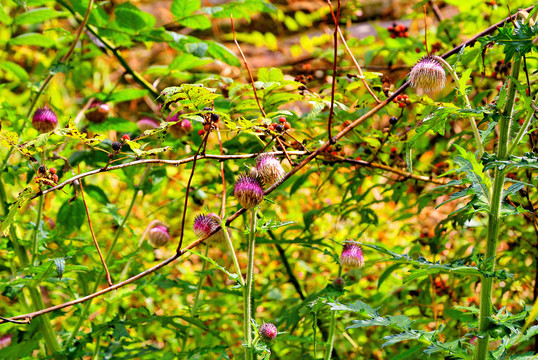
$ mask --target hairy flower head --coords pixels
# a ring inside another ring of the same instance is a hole
[[[154,247],[159,247],[163,246],[170,240],[170,236],[167,227],[163,225],[158,225],[150,229],[148,236],[148,242]]]
[[[274,324],[270,323],[264,323],[260,326],[259,330],[260,340],[264,342],[270,342],[274,340],[277,336],[278,332],[276,327]]]
[[[55,129],[58,122],[57,117],[53,110],[45,106],[42,108],[38,108],[35,112],[32,119],[32,125],[38,132],[43,133],[49,132]]]
[[[422,90],[427,93],[434,93],[438,92],[444,88],[446,80],[446,74],[443,65],[433,56],[429,55],[422,58],[414,65],[409,74],[409,81],[414,88]]]
[[[340,261],[341,265],[358,268],[364,266],[364,257],[361,246],[357,244],[352,242],[344,243],[344,247],[341,254]]]
[[[256,171],[257,175],[262,179],[263,184],[269,187],[281,179],[286,173],[283,168],[279,160],[274,156],[270,154],[263,154],[257,157],[256,164]]]
[[[220,226],[220,221],[216,218],[219,218],[217,214],[211,213],[207,215],[201,214],[195,217],[193,229],[196,236],[200,238],[204,238],[208,236]],[[218,232],[206,239],[206,241],[214,242],[216,243],[221,242],[224,238],[223,230],[221,228]]]
[[[260,204],[263,200],[263,194],[264,196],[262,185],[260,181],[257,177],[253,177],[245,174],[241,174],[238,178],[235,185],[234,190],[234,195],[238,200],[241,206],[246,209],[250,209]]]

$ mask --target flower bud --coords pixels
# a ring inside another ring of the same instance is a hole
[[[429,55],[420,59],[412,68],[409,75],[409,81],[414,88],[422,90],[427,93],[434,93],[438,92],[444,88],[446,80],[446,74],[443,65],[433,56]]]
[[[263,200],[263,195],[264,195],[262,186],[258,178],[254,177],[245,174],[241,174],[238,178],[235,185],[234,191],[234,195],[238,200],[241,206],[246,209],[250,209],[260,204]]]
[[[260,327],[259,329],[260,341],[265,342],[270,342],[274,340],[277,336],[278,332],[276,327],[274,324],[270,323],[263,323]]]
[[[268,188],[281,179],[286,173],[282,167],[281,163],[275,156],[268,154],[262,154],[257,158],[256,165],[257,174],[261,179]]]
[[[345,286],[345,281],[342,277],[338,277],[334,279],[332,284],[335,289],[339,290],[343,290]]]
[[[148,236],[148,242],[154,247],[159,247],[163,246],[170,240],[170,236],[167,227],[163,225],[158,225],[150,229]]]
[[[179,116],[179,112],[167,120],[169,122],[175,122],[177,123],[173,125],[168,128],[173,137],[177,139],[181,138],[188,134],[192,131],[192,125],[190,121],[191,120],[186,119],[180,120]]]
[[[193,229],[195,234],[198,238],[204,238],[208,236],[220,226],[220,222],[218,219],[218,214],[211,213],[207,215],[202,214],[195,217]],[[223,230],[221,229],[216,233],[205,240],[216,243],[221,242],[224,238]]]
[[[363,254],[362,249],[358,244],[350,242],[344,244],[344,248],[341,255],[340,260],[341,265],[346,266],[358,268],[364,266],[364,258]]]
[[[38,132],[43,133],[49,132],[55,129],[58,122],[57,117],[53,110],[45,106],[45,107],[37,109],[34,114],[32,121],[33,126]]]
[[[90,106],[90,108],[86,111],[85,115],[87,120],[94,123],[101,123],[105,121],[107,119],[110,109],[109,105],[103,103],[99,101],[94,101]]]
[[[150,118],[144,118],[137,122],[137,124],[139,128],[142,133],[146,131],[147,130],[151,130],[155,129],[159,127],[159,124],[154,120]]]

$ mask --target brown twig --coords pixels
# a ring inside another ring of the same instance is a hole
[[[334,35],[333,36],[334,46],[333,69],[331,99],[329,114],[328,123],[328,137],[331,144],[335,144],[335,140],[332,137],[332,121],[334,114],[334,106],[336,87],[337,71],[338,51],[337,53],[338,37],[339,23],[341,4],[341,0],[338,0],[338,4],[336,16],[333,10],[332,5],[330,0],[327,0],[335,25]]]
[[[266,114],[263,109],[258,98],[254,80],[249,66],[245,56],[236,38],[235,28],[234,26],[233,15],[230,16],[231,22],[233,37],[233,39],[239,51],[244,63],[249,75],[253,90],[256,101],[259,108],[264,118],[266,117]]]
[[[296,163],[292,161],[287,152],[285,148],[285,146],[279,137],[278,136],[274,138],[276,139],[276,140],[282,149],[286,158],[292,167],[296,164]]]
[[[181,227],[180,234],[180,238],[178,246],[175,253],[179,253],[180,251],[184,235],[184,231],[187,211],[189,194],[191,182],[194,175],[198,156],[200,152],[204,153],[207,142],[209,136],[209,132],[207,132],[204,137],[194,157],[193,162],[192,170],[189,177],[187,185],[183,210]]]
[[[104,259],[98,243],[94,232],[88,207],[85,198],[83,188],[82,181],[79,182],[81,190],[82,198],[84,204],[90,230],[94,244],[97,250],[102,263],[106,273],[107,283],[108,281],[109,287],[113,285],[108,268]]]
[[[226,204],[226,184],[224,170],[224,162],[220,161],[220,169],[222,181],[222,196],[221,215],[221,219],[225,217],[226,213],[225,214]],[[220,132],[218,126],[216,129],[219,143],[220,151],[221,155],[224,155],[222,141]]]

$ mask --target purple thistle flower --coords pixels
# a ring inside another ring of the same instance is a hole
[[[270,154],[262,154],[257,158],[256,165],[256,170],[257,174],[263,182],[268,188],[281,179],[286,173],[283,168],[279,160],[274,156]]]
[[[181,120],[179,116],[184,112],[178,112],[173,116],[166,120],[169,122],[174,122],[176,123],[168,128],[170,132],[174,138],[178,139],[183,137],[192,131],[192,125],[190,121],[191,120],[185,119]]]
[[[204,238],[208,236],[220,226],[218,219],[218,214],[211,213],[207,215],[201,214],[195,217],[193,229],[195,234],[198,238]],[[224,238],[223,234],[222,229],[215,234],[206,239],[206,241],[217,243],[221,242]]]
[[[277,337],[278,331],[275,325],[271,323],[264,323],[260,326],[259,330],[260,340],[264,342],[270,342],[274,340]]]
[[[147,130],[151,130],[155,129],[159,127],[159,124],[154,120],[150,118],[144,118],[137,122],[138,128],[139,126],[140,131],[144,132]]]
[[[409,81],[414,88],[422,90],[427,93],[436,93],[444,88],[446,80],[446,74],[443,65],[433,56],[429,55],[420,59],[412,68],[409,75]]]
[[[344,244],[344,248],[341,255],[340,260],[341,265],[346,266],[358,268],[364,266],[364,257],[361,246],[357,244],[349,242]]]
[[[238,200],[241,206],[246,209],[250,209],[260,204],[263,200],[263,194],[264,196],[262,185],[258,179],[258,178],[250,176],[245,174],[241,174],[238,178],[235,185],[234,191],[234,195]]]
[[[163,225],[158,225],[150,229],[148,236],[148,242],[154,247],[159,247],[163,246],[170,240],[170,236],[167,227]]]
[[[35,112],[32,119],[32,125],[38,132],[43,133],[49,132],[55,129],[58,122],[57,117],[53,110],[45,106],[42,108],[38,108]]]

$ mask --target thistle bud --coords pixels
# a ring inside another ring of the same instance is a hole
[[[220,221],[216,218],[219,218],[217,214],[211,213],[207,215],[202,214],[195,217],[193,229],[195,234],[198,238],[204,238],[208,236],[220,226]],[[221,228],[218,232],[206,239],[206,241],[217,243],[221,242],[224,238],[223,230]]]
[[[107,119],[110,109],[109,105],[99,102],[101,101],[96,101],[91,104],[89,109],[86,111],[85,115],[87,120],[94,123],[101,123],[105,121]]]
[[[33,126],[38,132],[43,133],[49,132],[55,129],[58,122],[57,117],[53,110],[45,106],[45,107],[37,109],[34,114],[32,121]]]
[[[265,342],[270,342],[274,340],[277,336],[278,332],[276,327],[274,324],[270,323],[263,323],[260,327],[259,329],[260,341]]]
[[[148,242],[154,247],[159,247],[163,246],[170,240],[170,236],[167,227],[163,225],[157,225],[150,230],[148,236]]]
[[[346,266],[358,268],[364,266],[364,258],[363,254],[362,249],[359,244],[354,243],[351,242],[344,244],[344,248],[341,255],[340,260],[341,265]]]
[[[446,80],[446,74],[443,65],[433,56],[429,55],[422,58],[414,65],[409,74],[409,81],[414,88],[422,90],[427,93],[434,93],[438,92],[444,88]]]
[[[166,121],[171,122],[175,122],[177,123],[173,125],[168,128],[173,137],[177,139],[181,138],[188,134],[192,131],[192,125],[190,121],[191,120],[186,119],[180,120],[179,115],[179,113],[178,113]]]
[[[137,122],[137,124],[141,132],[145,132],[147,130],[151,130],[155,129],[159,127],[159,124],[154,120],[150,118],[144,118]]]
[[[250,209],[260,204],[263,200],[263,189],[261,184],[258,178],[254,177],[244,174],[239,176],[236,182],[234,190],[234,195],[238,200],[241,206],[246,209]]]
[[[345,286],[345,281],[342,277],[338,277],[334,279],[332,284],[335,289],[339,290],[343,290]]]
[[[261,179],[268,188],[281,179],[286,173],[282,167],[281,163],[275,156],[268,154],[262,154],[257,158],[256,165],[257,174]]]

